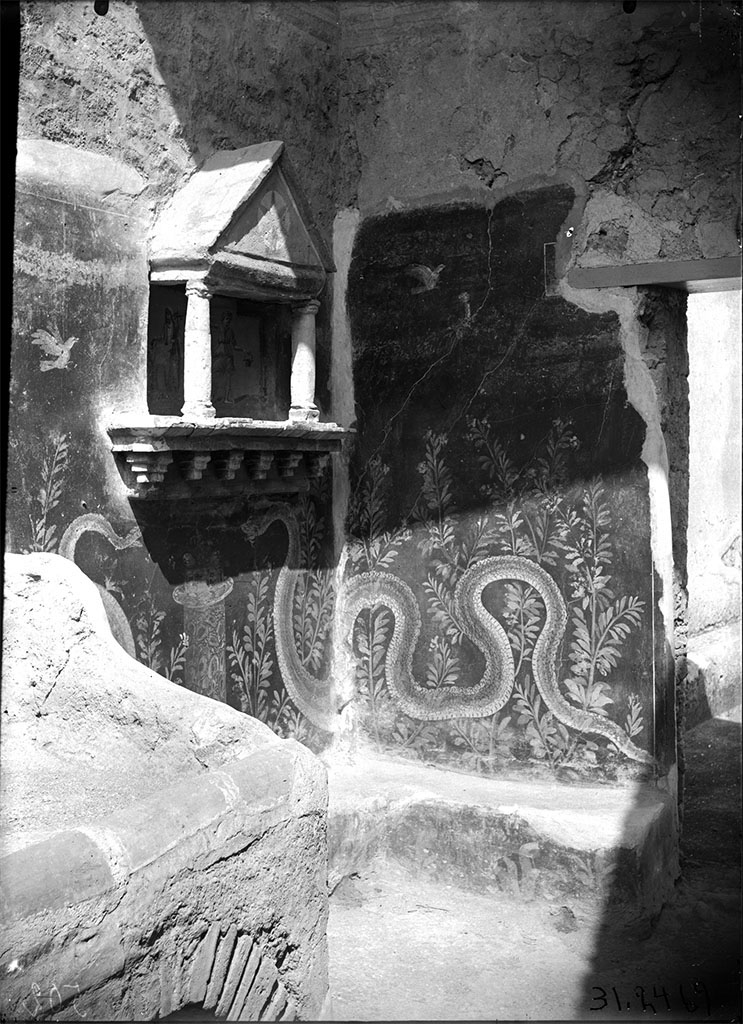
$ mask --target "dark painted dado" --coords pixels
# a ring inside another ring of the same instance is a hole
[[[646,773],[653,763],[656,672],[653,578],[647,470],[640,458],[646,428],[624,391],[624,357],[616,314],[589,314],[551,293],[548,259],[561,232],[569,231],[573,192],[564,186],[511,196],[490,207],[458,206],[391,214],[365,221],[356,238],[349,287],[359,439],[353,470],[349,526],[353,541],[347,585],[357,597],[354,634],[357,698],[365,731],[374,745],[492,775],[549,770],[569,778],[620,779]],[[413,649],[410,663],[390,655],[401,639]],[[510,657],[516,673],[509,689],[503,680]],[[492,703],[484,698],[506,687],[511,693]],[[540,647],[542,633],[551,635],[549,657]],[[485,630],[472,621],[488,612]],[[487,667],[496,647],[498,668]]]

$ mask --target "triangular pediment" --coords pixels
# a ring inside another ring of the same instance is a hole
[[[280,168],[275,167],[244,206],[218,241],[214,250],[221,248],[240,255],[301,266],[323,268],[323,262],[310,232],[304,223],[298,205]]]
[[[285,154],[283,142],[274,141],[231,151],[222,151],[211,156],[170,199],[159,216],[151,239],[150,260],[153,276],[178,279],[180,269],[185,274],[230,275],[231,285],[239,292],[239,276],[244,273],[248,285],[251,278],[260,279],[262,289],[270,291],[272,276],[281,290],[316,290],[315,283],[320,288],[327,272],[334,270],[328,249],[313,222]]]

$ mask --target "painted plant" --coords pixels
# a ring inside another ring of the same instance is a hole
[[[67,434],[60,432],[49,439],[41,467],[41,480],[37,491],[32,496],[31,504],[33,510],[29,515],[31,530],[31,545],[23,551],[57,552],[59,544],[58,527],[54,520],[54,514],[62,499],[69,451],[69,438]]]
[[[322,566],[325,524],[322,511],[327,501],[327,481],[321,480],[310,493],[301,497],[296,508],[277,503],[261,516],[263,523],[254,530],[249,522],[244,531],[255,538],[269,525],[278,521],[283,522],[289,534],[289,550],[285,558],[291,564],[277,571],[265,565],[251,573],[243,588],[247,595],[240,620],[233,621],[227,649],[231,683],[242,710],[263,722],[279,735],[294,738],[317,749],[322,745],[322,733],[310,716],[303,713],[285,683],[277,644],[292,645],[291,655],[297,658],[307,679],[321,688],[329,670],[331,635],[335,597],[332,571]],[[290,608],[281,607],[282,575],[290,571],[295,584],[290,592]],[[276,629],[285,625],[286,617],[290,622],[289,637]]]
[[[231,681],[236,685],[239,695],[241,710],[265,723],[276,723],[284,712],[283,700],[276,706],[277,695],[271,700],[275,662],[273,651],[273,631],[272,608],[269,591],[270,573],[258,571],[252,574],[253,579],[245,601],[245,621],[240,625],[233,623],[227,650]]]
[[[465,438],[476,453],[481,501],[476,513],[457,512],[454,475],[447,459],[450,439],[445,432],[427,431],[423,458],[418,467],[420,490],[403,527],[391,533],[387,528],[389,468],[376,456],[361,475],[350,517],[353,536],[349,561],[351,574],[390,572],[404,559],[403,570],[419,589],[425,652],[416,654],[419,689],[432,692],[460,686],[477,671],[457,595],[457,585],[467,571],[490,556],[510,556],[535,562],[559,581],[568,615],[559,658],[561,694],[571,706],[608,721],[611,711],[629,740],[642,740],[646,730],[640,695],[615,684],[630,635],[640,628],[645,604],[638,597],[617,593],[612,574],[611,512],[603,484],[595,478],[578,487],[569,484],[569,459],[580,444],[571,423],[557,419],[531,458],[519,464],[485,419],[468,418]],[[394,620],[380,593],[379,605],[358,616],[354,629],[354,649],[357,659],[356,679],[366,730],[378,746],[406,750],[418,756],[455,761],[470,770],[491,773],[519,762],[541,764],[569,775],[619,758],[615,743],[566,726],[548,708],[536,682],[532,661],[546,612],[543,595],[523,580],[503,580],[489,599],[507,635],[515,668],[512,698],[493,715],[432,721],[410,717],[396,704],[385,681],[385,666]],[[412,548],[416,550],[417,581],[410,578]]]
[[[153,593],[153,570],[137,602],[133,625],[133,632],[137,657],[140,662],[155,672],[174,682],[183,683],[184,679],[186,654],[191,640],[186,632],[180,633],[175,643],[167,646],[163,633],[163,623],[166,617],[166,610],[158,604]]]

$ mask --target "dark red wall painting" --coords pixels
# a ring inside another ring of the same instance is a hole
[[[491,208],[451,207],[392,214],[364,222],[356,241],[349,285],[360,440],[354,464],[349,528],[352,540],[346,599],[356,619],[353,638],[361,715],[368,738],[375,746],[491,775],[551,771],[564,778],[623,779],[651,771],[654,752],[654,599],[646,468],[640,459],[645,425],[627,400],[623,382],[624,358],[616,315],[584,313],[544,287],[544,250],[561,232],[574,202],[571,189],[555,187],[509,197]]]

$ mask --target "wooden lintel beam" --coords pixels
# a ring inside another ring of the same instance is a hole
[[[571,288],[582,289],[609,288],[639,286],[655,286],[675,288],[690,292],[734,289],[741,287],[741,257],[724,257],[723,258],[675,261],[660,261],[652,263],[583,268],[575,267],[568,273],[567,281]]]

